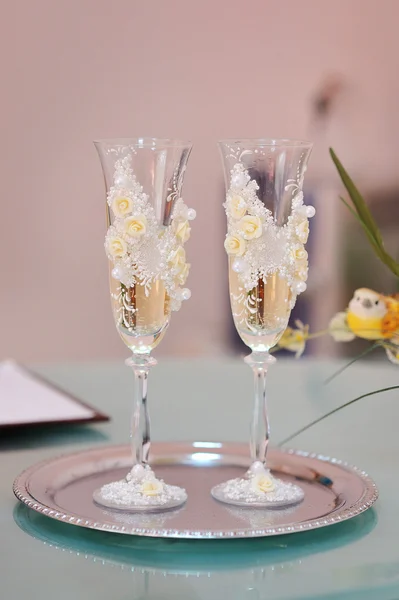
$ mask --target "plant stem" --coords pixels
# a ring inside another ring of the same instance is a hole
[[[310,428],[315,425],[344,408],[362,399],[376,394],[393,390],[399,389],[399,386],[393,386],[385,388],[366,393],[332,410],[298,430],[286,438],[277,445],[282,446]]]
[[[370,346],[361,353],[354,358],[348,363],[339,369],[333,374],[327,378],[324,382],[324,386],[325,385],[329,383],[339,375],[344,372],[344,371],[358,360],[370,353],[377,348],[380,344],[376,342]]]

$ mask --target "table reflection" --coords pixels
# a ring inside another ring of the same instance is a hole
[[[131,571],[134,578],[130,600],[152,600],[181,597],[187,600],[211,597],[222,586],[225,597],[237,597],[250,600],[256,600],[268,597],[267,591],[272,579],[287,575],[295,576],[299,574],[304,560],[313,554],[327,551],[352,543],[369,534],[376,524],[376,514],[373,508],[351,520],[322,529],[296,534],[263,538],[226,540],[192,540],[158,539],[85,529],[53,520],[31,510],[26,505],[18,504],[14,511],[14,519],[19,528],[51,549],[71,553],[105,568],[118,568]],[[259,518],[264,511],[243,511],[250,522]],[[142,519],[151,515],[140,515]]]

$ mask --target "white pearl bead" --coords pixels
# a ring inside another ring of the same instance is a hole
[[[314,207],[310,205],[306,207],[306,214],[308,218],[312,218],[315,215],[316,211]]]
[[[307,288],[307,287],[306,283],[301,281],[302,282],[298,282],[295,287],[298,294],[304,292]]]
[[[189,210],[187,206],[183,203],[180,207],[180,214],[179,216],[184,219],[188,219],[188,214]]]
[[[115,181],[115,183],[117,187],[130,188],[131,186],[131,181],[129,177],[121,174],[121,175],[116,176]]]
[[[139,480],[143,478],[145,474],[145,470],[144,466],[140,464],[135,464],[137,465],[134,465],[131,471],[131,474],[134,479],[138,479]]]
[[[265,471],[265,468],[262,462],[260,461],[256,461],[251,465],[250,470],[250,472],[253,474],[257,474],[261,473]]]
[[[190,221],[194,220],[196,217],[196,213],[195,209],[190,208],[187,212],[187,219]]]
[[[112,269],[111,274],[114,279],[119,280],[121,279],[123,275],[123,271],[122,270],[119,266],[117,266]]]
[[[181,296],[182,300],[189,300],[191,296],[191,292],[190,289],[186,288],[184,288],[181,292]]]
[[[246,177],[244,173],[237,173],[232,176],[231,182],[233,187],[241,188],[245,186],[246,184]]]
[[[233,271],[237,273],[241,273],[245,271],[247,267],[248,266],[246,261],[244,259],[240,258],[236,258],[233,263],[232,266]]]

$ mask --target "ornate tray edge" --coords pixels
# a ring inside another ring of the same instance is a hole
[[[294,525],[274,528],[258,529],[247,529],[228,531],[217,531],[161,529],[157,530],[104,524],[88,519],[79,518],[73,515],[56,511],[37,501],[30,495],[26,487],[26,482],[32,473],[43,466],[67,456],[82,454],[99,448],[90,448],[90,449],[47,459],[33,465],[24,471],[13,481],[13,492],[17,499],[35,511],[56,520],[85,528],[103,531],[142,536],[182,539],[226,539],[260,537],[283,535],[311,530],[335,524],[352,518],[366,511],[375,503],[379,496],[378,488],[373,480],[366,472],[342,460],[312,452],[290,449],[280,451],[284,453],[300,457],[314,459],[338,466],[354,473],[363,481],[365,488],[365,493],[356,503],[334,515]],[[126,445],[115,445],[106,447],[115,450]],[[227,442],[224,446],[235,446]]]

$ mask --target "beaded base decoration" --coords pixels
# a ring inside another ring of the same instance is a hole
[[[231,479],[226,482],[217,485],[212,488],[211,493],[215,499],[225,503],[237,506],[243,506],[255,508],[271,508],[286,507],[297,503],[303,500],[304,494],[303,489],[294,484],[278,479],[271,475],[270,471],[264,467],[261,462],[254,462],[244,478]]]
[[[142,512],[155,512],[158,510],[172,509],[182,505],[187,499],[187,494],[185,489],[172,485],[166,484],[161,480],[156,478],[154,473],[150,467],[137,464],[132,469],[125,479],[106,484],[94,492],[93,497],[96,503],[106,507],[125,511]]]

